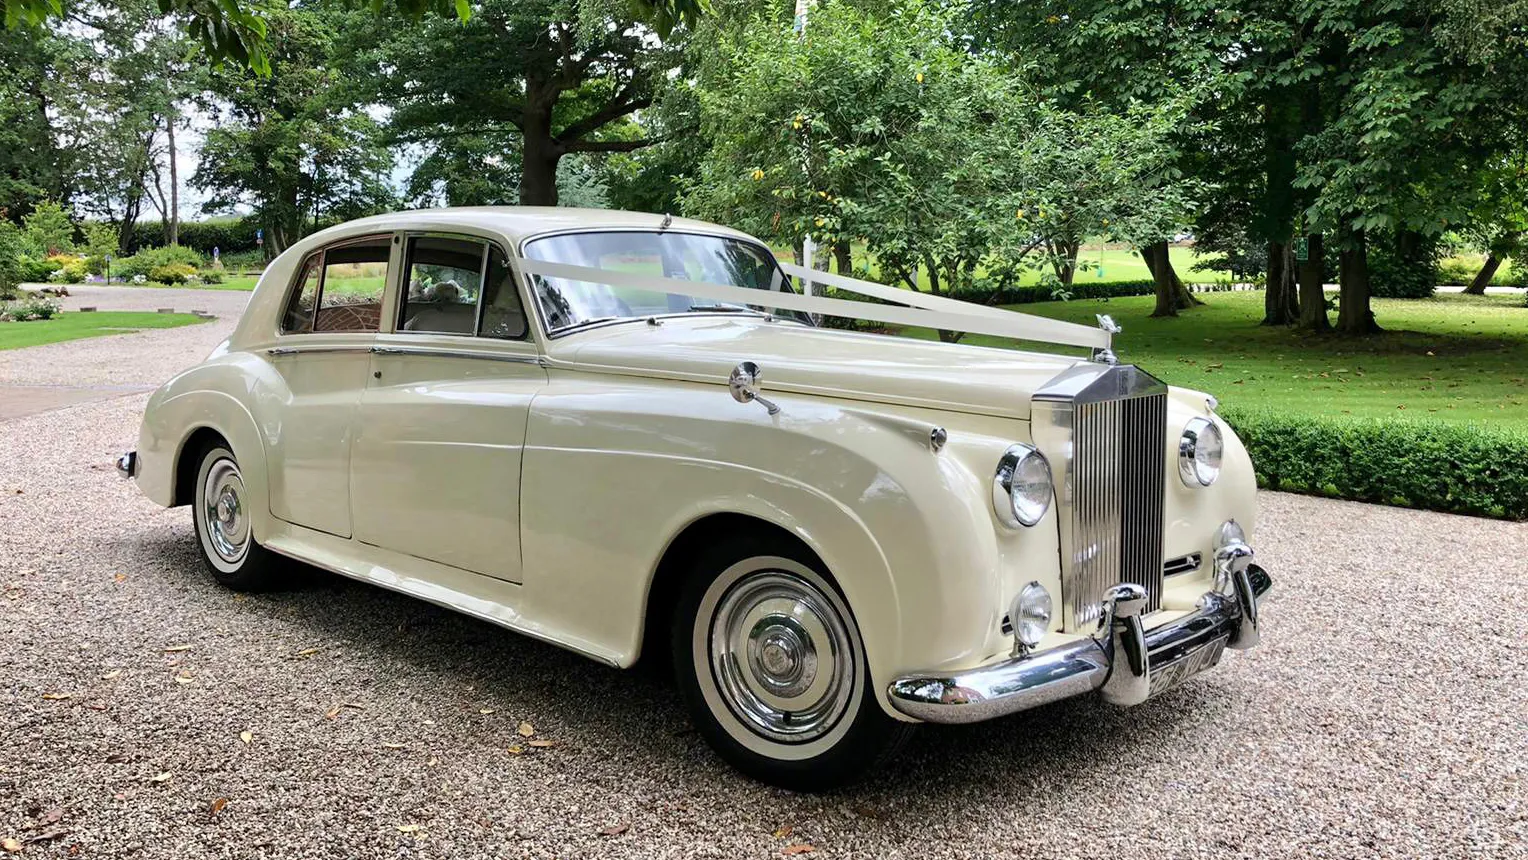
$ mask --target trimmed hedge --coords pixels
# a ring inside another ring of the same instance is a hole
[[[191,248],[209,257],[216,246],[222,254],[252,251],[257,250],[256,233],[259,224],[255,219],[246,218],[233,221],[207,222],[182,222],[179,226],[178,239],[181,246]],[[140,221],[134,225],[134,245],[139,249],[165,246],[163,228],[159,221]]]
[[[1260,410],[1227,408],[1221,414],[1240,436],[1251,456],[1259,485],[1264,488],[1454,513],[1521,520],[1528,519],[1528,433],[1482,426],[1402,419],[1367,419],[1297,416]]]

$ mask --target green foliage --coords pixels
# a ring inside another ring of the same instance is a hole
[[[118,234],[115,229],[101,223],[91,222],[81,226],[86,239],[82,249],[90,274],[102,275],[105,268],[105,259],[108,255],[114,258],[119,257]]]
[[[221,285],[224,281],[224,274],[222,270],[214,268],[207,268],[199,271],[198,276],[202,283],[210,285]]]
[[[112,267],[113,278],[128,281],[140,276],[148,280],[162,280],[154,275],[155,271],[163,269],[165,273],[180,272],[182,281],[194,273],[205,264],[204,258],[195,250],[184,246],[164,246],[155,248],[146,248],[131,256],[114,261]]]
[[[1481,262],[1459,257],[1449,257],[1440,261],[1438,267],[1438,284],[1445,285],[1464,286],[1470,284],[1480,268]]]
[[[49,282],[71,284],[84,282],[89,270],[86,259],[78,255],[66,254],[56,254],[48,257],[45,261],[51,269],[48,278]]]
[[[23,254],[16,257],[16,270],[19,283],[42,283],[48,281],[52,273],[56,268],[45,258],[33,257],[29,255]]]
[[[19,285],[23,280],[20,260],[24,246],[21,231],[13,224],[0,218],[0,300],[13,298]]]
[[[197,271],[193,266],[183,263],[168,263],[155,266],[150,269],[148,275],[149,280],[167,285],[176,285],[183,284],[196,275]]]
[[[194,249],[209,258],[215,247],[223,257],[233,253],[257,251],[256,232],[260,227],[256,218],[237,218],[224,220],[180,222],[178,233],[178,244]],[[134,225],[133,234],[134,247],[143,248],[165,245],[161,224],[153,222],[139,222]]]
[[[22,322],[48,320],[54,317],[61,309],[61,305],[57,302],[42,296],[33,295],[14,302],[0,303],[0,322]]]
[[[73,240],[74,228],[67,212],[57,202],[44,201],[37,204],[33,211],[22,219],[23,239],[31,255],[41,257],[59,253],[67,253],[73,250]]]
[[[1456,513],[1528,520],[1528,433],[1483,425],[1463,425],[1429,421],[1320,418],[1252,409],[1223,410],[1223,414],[1248,447],[1260,487]]]
[[[1372,295],[1390,298],[1426,298],[1432,296],[1436,285],[1440,283],[1439,259],[1440,253],[1436,237],[1424,237],[1412,234],[1408,242],[1402,242],[1382,231],[1370,235],[1369,265]]]

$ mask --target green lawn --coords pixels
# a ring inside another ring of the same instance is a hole
[[[1011,307],[1019,311],[1094,325],[1096,313],[1109,313],[1125,330],[1114,340],[1120,361],[1137,364],[1167,382],[1210,392],[1228,406],[1259,407],[1305,414],[1429,417],[1458,422],[1479,421],[1528,427],[1528,310],[1521,295],[1472,297],[1446,293],[1424,300],[1374,300],[1374,313],[1385,334],[1362,338],[1316,337],[1285,329],[1260,327],[1264,298],[1261,292],[1205,294],[1206,305],[1170,319],[1151,319],[1152,297],[1036,303]],[[962,342],[1001,346],[1013,341],[972,335]],[[912,336],[933,337],[933,332],[913,330]]]
[[[0,323],[0,350],[23,348],[45,344],[122,333],[135,330],[178,327],[204,321],[193,314],[167,314],[143,312],[63,312],[48,320]]]

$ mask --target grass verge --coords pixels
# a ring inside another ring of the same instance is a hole
[[[202,319],[192,314],[166,314],[142,312],[63,312],[47,320],[0,323],[0,350],[24,348],[46,344],[148,329],[172,328],[202,322]]]

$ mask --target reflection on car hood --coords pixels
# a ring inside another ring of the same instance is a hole
[[[666,318],[659,327],[638,321],[586,330],[550,342],[549,357],[583,369],[724,384],[737,362],[750,359],[762,366],[762,391],[792,392],[1025,419],[1029,416],[1030,397],[1037,388],[1082,359],[811,327],[757,318],[698,316],[694,318]]]

